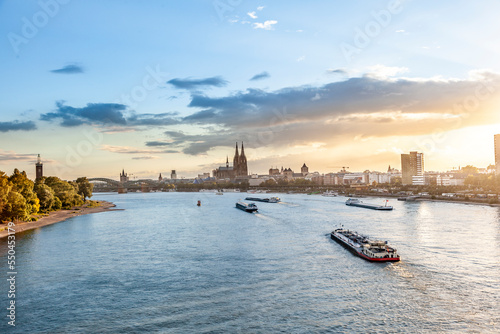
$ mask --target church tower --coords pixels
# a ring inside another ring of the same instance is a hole
[[[124,171],[124,170],[123,168],[122,173],[120,173],[120,182],[123,183],[129,181],[129,177],[128,176]]]
[[[238,175],[241,176],[247,176],[248,174],[247,160],[244,151],[244,146],[242,141],[241,153],[239,161],[239,168]]]
[[[42,164],[40,154],[38,154],[37,161],[35,167],[36,165],[36,179],[42,178],[43,176],[43,162]]]
[[[235,157],[234,155],[233,162],[233,168],[234,176],[237,176],[239,171],[240,165],[240,160],[237,143],[236,141]]]
[[[301,168],[301,172],[303,176],[306,176],[308,173],[308,168],[305,163],[304,163],[302,167]]]

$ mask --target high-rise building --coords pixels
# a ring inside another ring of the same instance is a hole
[[[496,174],[499,175],[500,173],[500,134],[496,134],[495,136],[494,134],[494,142],[495,158]]]
[[[177,179],[177,177],[176,170],[171,170],[171,179],[173,180]]]
[[[401,154],[401,161],[402,181],[403,185],[409,185],[414,184],[414,176],[417,184],[421,185],[423,179],[424,173],[424,168],[423,153],[419,153],[414,151],[407,154]]]
[[[36,179],[43,177],[43,162],[42,164],[40,154],[38,154],[37,161],[35,165],[36,167]]]

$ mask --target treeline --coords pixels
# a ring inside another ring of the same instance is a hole
[[[0,171],[0,222],[17,221],[28,221],[35,220],[34,215],[62,209],[69,209],[75,206],[82,205],[86,199],[92,197],[93,184],[90,183],[86,177],[82,177],[70,182],[62,180],[57,177],[43,177],[38,179],[34,182],[28,179],[25,171],[21,172],[16,168],[11,176],[7,176],[4,172]]]
[[[238,184],[233,183],[229,182],[220,183],[212,182],[206,182],[198,184],[190,183],[182,183],[176,184],[176,189],[179,191],[191,191],[196,192],[203,189],[219,190],[222,189],[238,189],[241,191],[247,191],[249,187],[249,183],[245,181]]]

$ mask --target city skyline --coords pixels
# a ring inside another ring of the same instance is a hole
[[[413,151],[424,152],[426,170],[445,171],[470,164],[479,167],[495,164],[493,135],[500,133],[499,97],[500,67],[497,60],[500,50],[495,42],[496,9],[500,4],[489,0],[481,4],[447,1],[432,5],[410,1],[362,1],[356,4],[253,1],[239,2],[214,1],[167,3],[152,1],[146,4],[112,1],[105,3],[43,0],[30,2],[0,1],[1,71],[4,75],[0,109],[0,170],[10,174],[14,168],[24,170],[34,180],[37,153],[42,155],[45,175],[58,175],[65,179],[74,179],[83,175],[91,177],[116,177],[123,168],[139,178],[152,178],[175,169],[180,176],[192,177],[223,165],[235,142],[244,141],[249,173],[265,174],[270,167],[283,165],[298,171],[304,162],[314,171],[327,174],[348,165],[353,170],[386,170],[388,165],[401,167],[401,154]]]

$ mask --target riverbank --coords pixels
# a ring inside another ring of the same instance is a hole
[[[97,203],[99,206],[92,206],[88,207],[89,203],[84,204],[84,205],[67,210],[60,210],[52,212],[48,215],[41,218],[36,221],[30,222],[15,222],[15,233],[23,232],[29,230],[34,229],[53,224],[64,221],[72,217],[95,213],[102,212],[119,210],[121,209],[112,209],[117,206],[111,202],[103,201],[95,201],[92,203]],[[1,225],[5,225],[4,230],[0,231],[0,239],[8,236],[8,232],[6,223]]]

